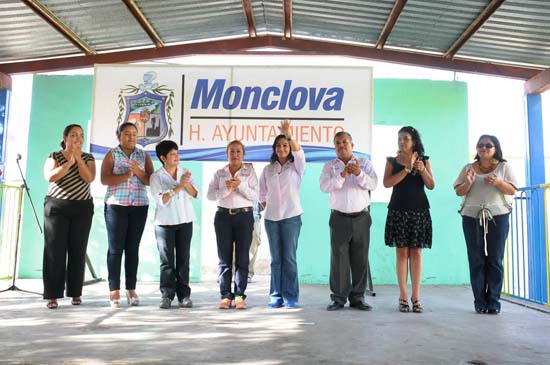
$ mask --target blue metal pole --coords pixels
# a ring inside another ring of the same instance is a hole
[[[538,285],[542,280],[546,278],[545,268],[546,262],[544,255],[540,253],[545,252],[544,220],[544,205],[540,203],[543,201],[543,189],[536,189],[532,191],[530,205],[528,209],[528,213],[532,218],[528,220],[533,223],[530,228],[529,241],[528,247],[529,251],[529,280],[531,284],[529,289],[535,291],[529,297],[538,299],[547,297],[546,286]],[[527,186],[533,186],[539,185],[545,183],[544,142],[543,135],[542,99],[540,94],[527,95],[528,140],[527,163],[526,170],[527,174]]]
[[[532,186],[546,183],[545,182],[545,172],[544,149],[543,130],[542,107],[542,102],[541,95],[537,94],[535,95],[527,95],[528,139],[527,164],[527,185]]]

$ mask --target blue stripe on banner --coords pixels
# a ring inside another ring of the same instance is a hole
[[[187,150],[180,150],[179,154],[182,161],[227,161],[226,150],[225,146],[220,148],[195,149]],[[333,147],[311,146],[303,146],[307,162],[325,162],[334,159],[336,155]],[[245,161],[269,161],[272,153],[272,145],[258,145],[246,147],[246,152]],[[103,159],[103,156],[112,148],[92,144],[90,150],[96,159]],[[370,159],[370,155],[358,152],[354,152],[354,156]],[[158,161],[155,151],[147,151],[150,156],[154,161]]]

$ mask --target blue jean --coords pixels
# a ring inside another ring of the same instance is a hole
[[[299,237],[302,224],[301,215],[278,221],[265,220],[265,228],[269,243],[271,258],[271,272],[270,295],[270,302],[289,302],[287,301],[297,302],[299,298],[299,288],[297,264],[296,255]]]
[[[172,301],[176,295],[180,301],[186,298],[190,297],[191,291],[189,284],[189,272],[190,248],[193,230],[193,222],[174,225],[155,225],[155,233],[160,259],[160,289],[162,298],[168,298]]]
[[[219,274],[218,278],[220,290],[221,298],[234,299],[236,295],[246,297],[245,292],[247,287],[249,260],[249,251],[252,238],[252,234],[254,221],[252,211],[240,213],[232,215],[227,212],[217,211],[215,215],[214,224],[216,235],[219,263]],[[232,271],[233,257],[235,257],[235,274],[234,278],[235,288],[233,293],[232,289]]]
[[[464,216],[462,224],[467,247],[469,264],[471,285],[474,297],[474,307],[477,309],[491,309],[500,310],[500,298],[503,281],[503,261],[505,245],[509,230],[509,214],[495,216],[488,224],[487,246],[488,256],[485,256],[484,249],[484,236],[483,227],[479,225],[479,220],[474,218]]]
[[[137,282],[137,274],[139,258],[139,248],[140,242],[147,218],[148,210],[148,206],[125,206],[106,204],[104,211],[108,237],[109,247],[107,256],[108,276],[109,287],[111,291],[120,289],[121,264],[123,252],[125,257],[125,286],[127,290],[134,290]]]

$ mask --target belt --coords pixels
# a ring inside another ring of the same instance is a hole
[[[220,212],[228,213],[231,215],[235,215],[241,213],[250,212],[254,211],[252,207],[232,208],[227,208],[219,207],[216,209]]]
[[[347,213],[341,212],[337,210],[332,210],[332,212],[336,214],[344,217],[348,217],[352,218],[357,217],[361,215],[365,212],[368,211],[368,208],[366,208],[359,212],[349,213]]]

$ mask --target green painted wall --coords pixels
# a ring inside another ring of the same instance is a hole
[[[460,284],[469,283],[469,277],[465,245],[463,239],[460,216],[457,212],[460,199],[455,195],[451,185],[468,157],[468,127],[467,84],[460,82],[448,82],[420,80],[374,79],[374,124],[398,126],[412,125],[420,131],[427,154],[430,158],[436,183],[435,189],[428,192],[433,223],[433,248],[423,252],[423,284]],[[323,164],[308,164],[301,193],[304,209],[302,233],[300,239],[298,256],[300,281],[307,283],[328,283],[330,256],[328,195],[319,192],[319,178]],[[374,284],[396,284],[395,269],[395,250],[384,245],[384,228],[388,204],[374,203],[371,208],[372,220],[370,254],[371,271]],[[379,189],[383,189],[382,183],[383,171],[376,171],[379,178]],[[397,136],[388,143],[397,147]]]
[[[467,84],[462,82],[429,81],[425,80],[375,80],[375,94],[374,123],[385,125],[412,125],[420,131],[426,152],[430,157],[436,186],[434,190],[427,193],[430,201],[433,226],[433,248],[423,252],[423,269],[422,282],[428,284],[469,284],[469,275],[466,251],[461,225],[461,218],[457,212],[460,200],[455,194],[452,185],[461,168],[468,161],[468,113]],[[395,254],[393,249],[384,246],[383,233],[387,206],[382,204],[375,204],[373,208],[372,253],[373,279],[374,283],[396,283],[395,273]],[[387,142],[397,144],[397,135],[394,141]],[[383,176],[383,170],[378,174]]]
[[[376,79],[374,83],[374,123],[382,125],[413,125],[421,132],[427,155],[431,157],[436,185],[435,190],[427,192],[432,208],[434,235],[432,250],[425,250],[423,258],[423,282],[427,284],[463,284],[469,282],[466,254],[461,228],[460,218],[457,212],[459,201],[452,188],[452,183],[462,165],[467,161],[468,123],[467,88],[466,83],[418,80]],[[42,213],[42,200],[47,188],[42,176],[43,162],[49,152],[57,148],[64,125],[75,121],[85,126],[90,118],[92,86],[92,76],[36,76],[34,80],[28,155],[27,175],[41,221]],[[304,208],[303,225],[298,251],[300,281],[304,283],[328,283],[329,264],[328,195],[319,191],[319,180],[322,164],[308,164],[301,193]],[[395,250],[385,247],[383,239],[384,224],[387,211],[386,204],[376,203],[372,206],[373,225],[371,232],[370,260],[374,284],[395,284]],[[26,202],[23,231],[20,277],[40,277],[43,241],[34,224],[34,219],[30,214],[30,208]],[[107,275],[105,260],[107,247],[105,227],[103,217],[102,188],[93,188],[96,209],[88,253],[97,269],[105,279]],[[140,253],[140,280],[158,280],[158,256],[151,222],[145,231]],[[200,280],[200,231],[200,220],[194,226],[191,261],[192,280]],[[202,163],[187,163],[198,183],[202,184]],[[379,188],[383,190],[382,183],[383,171],[377,171],[379,178]],[[196,212],[201,216],[201,208],[199,200],[195,205]],[[397,136],[386,143],[396,145]],[[155,211],[150,208],[150,220]]]
[[[64,127],[72,122],[83,125],[86,135],[88,122],[91,118],[92,88],[93,76],[47,76],[39,75],[34,77],[31,109],[27,167],[26,176],[41,224],[43,223],[43,201],[48,185],[42,174],[44,162],[50,152],[58,149]],[[100,165],[98,161],[96,179],[92,189],[94,199],[95,211],[88,249],[88,254],[96,271],[102,278],[107,278],[106,256],[108,246],[103,211],[103,199],[105,188],[99,184]],[[38,230],[27,199],[25,205],[25,214],[23,222],[22,247],[19,273],[20,277],[41,278],[43,237]],[[159,275],[159,261],[153,222],[155,205],[151,199],[147,226],[141,242],[140,255],[139,280],[157,280]],[[194,226],[191,254],[191,281],[200,281],[201,244],[201,229],[199,221]],[[185,163],[192,173],[199,187],[202,183],[202,163]],[[193,203],[197,214],[201,216],[201,205],[199,200]],[[155,163],[155,169],[159,167],[161,163]]]
[[[34,76],[33,83],[28,146],[21,146],[21,154],[26,154],[27,158],[26,178],[40,223],[43,228],[43,204],[48,185],[43,176],[43,165],[50,152],[58,150],[64,126],[71,123],[77,123],[83,126],[86,135],[88,120],[90,120],[92,93],[91,76]],[[24,209],[23,226],[21,238],[21,247],[19,277],[41,278],[43,250],[43,236],[39,233],[28,199],[24,196]]]

